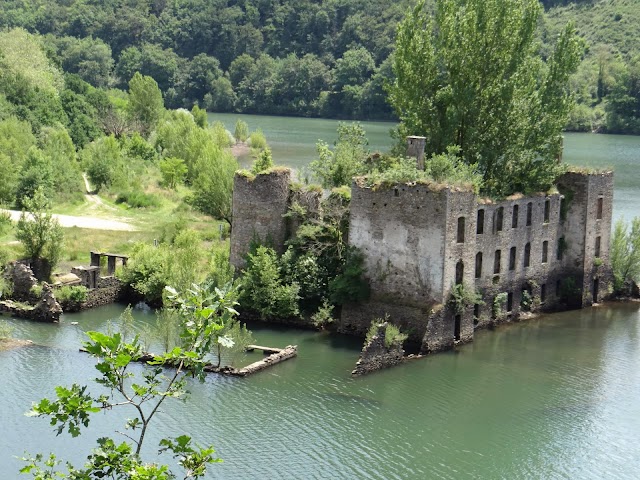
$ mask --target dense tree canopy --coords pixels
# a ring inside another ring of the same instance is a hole
[[[394,119],[393,111],[386,101],[383,84],[393,79],[391,64],[397,24],[415,0],[392,1],[376,0],[190,0],[179,2],[136,0],[132,1],[118,0],[75,2],[0,0],[0,28],[21,27],[32,33],[42,33],[48,56],[66,71],[76,74],[95,87],[126,89],[129,81],[136,72],[152,77],[158,84],[168,108],[191,108],[195,102],[210,110],[225,112],[266,113],[343,118]],[[632,0],[542,0],[547,11],[536,27],[535,37],[541,42],[543,57],[549,55],[557,35],[569,19],[573,19],[591,46],[583,68],[572,80],[579,104],[572,112],[568,129],[638,133],[640,128],[634,118],[628,119],[629,107],[609,106],[608,91],[602,89],[600,71],[607,70],[609,87],[623,87],[626,81],[623,72],[640,50],[640,11]],[[596,61],[602,48],[611,52],[607,59]],[[430,10],[438,0],[427,0]]]
[[[443,0],[438,2],[435,15],[430,16],[422,3],[403,21],[399,29],[394,68],[396,80],[390,89],[390,98],[401,120],[400,134],[427,136],[427,155],[444,154],[449,146],[456,145],[466,163],[476,166],[484,180],[484,189],[491,194],[504,195],[518,191],[543,190],[552,184],[558,173],[557,159],[562,151],[561,134],[572,105],[567,81],[579,64],[583,46],[569,25],[559,38],[554,50],[545,63],[537,51],[535,33],[540,14],[540,4],[535,0]]]

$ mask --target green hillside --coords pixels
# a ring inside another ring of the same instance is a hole
[[[127,83],[136,71],[154,78],[158,83],[167,106],[191,108],[195,104],[213,111],[368,119],[391,119],[395,116],[386,101],[384,85],[393,75],[390,62],[397,23],[413,4],[412,0],[389,2],[385,0],[73,0],[62,2],[51,0],[0,0],[0,28],[20,27],[41,35],[50,58],[66,72],[76,74],[95,88],[126,90]],[[567,127],[572,130],[593,131],[640,134],[640,73],[636,59],[640,50],[640,7],[637,0],[543,0],[545,11],[539,24],[543,52],[548,52],[562,26],[572,20],[588,45],[585,61],[571,83],[579,102]]]
[[[596,52],[599,46],[607,45],[628,59],[640,54],[640,3],[636,0],[604,0],[600,1],[587,1],[569,2],[568,5],[551,7],[545,14],[545,26],[550,35],[557,34],[566,23],[570,21],[574,22],[581,36],[587,41],[590,53]]]

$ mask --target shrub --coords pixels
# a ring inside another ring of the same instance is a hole
[[[482,296],[473,289],[468,287],[463,284],[457,284],[452,288],[449,302],[456,314],[462,314],[466,308],[476,304],[483,305]]]
[[[565,303],[569,305],[575,304],[580,301],[580,290],[577,285],[575,278],[573,276],[569,276],[562,279],[560,285],[559,298]]]
[[[309,167],[318,181],[326,188],[339,187],[345,185],[350,185],[354,176],[365,174],[367,169],[365,164],[368,154],[367,148],[368,142],[363,128],[357,123],[348,124],[340,123],[337,130],[338,138],[332,150],[324,141],[316,144],[318,158],[310,163]]]
[[[182,290],[186,289],[199,279],[199,263],[202,253],[200,249],[200,239],[196,231],[184,230],[177,233],[173,243],[162,243],[156,247],[146,244],[137,244],[134,248],[127,265],[116,273],[121,281],[143,297],[147,302],[153,305],[162,305],[165,285],[176,285]]]
[[[147,208],[156,207],[160,205],[159,199],[155,195],[149,194],[139,191],[126,191],[118,194],[118,195],[115,201],[116,204],[126,204],[132,208]]]
[[[438,155],[432,155],[425,163],[425,174],[431,178],[437,183],[456,184],[463,184],[470,185],[477,194],[479,192],[482,181],[482,177],[476,170],[475,165],[467,165],[458,155],[461,149],[457,146],[450,146],[445,153]]]
[[[387,323],[385,334],[385,347],[390,348],[397,346],[401,346],[408,337],[408,335],[401,332],[399,328],[395,324]]]
[[[249,146],[253,149],[258,150],[262,150],[268,147],[267,141],[265,136],[261,129],[257,129],[257,130],[251,133],[249,137]]]
[[[301,303],[305,311],[309,312],[319,306],[327,290],[328,278],[328,274],[326,270],[318,264],[318,258],[310,253],[306,253],[298,256],[290,246],[281,258],[281,265],[283,276],[283,281],[288,284],[296,283],[299,287],[299,295],[301,299]]]
[[[276,252],[271,248],[263,246],[258,246],[255,252],[247,254],[247,265],[242,278],[241,287],[240,304],[260,314],[261,318],[275,318],[279,317],[286,318],[299,316],[298,302],[300,286],[296,283],[284,284],[282,274]]]
[[[50,212],[50,202],[39,188],[32,199],[25,199],[25,209],[31,213],[28,217],[24,210],[16,226],[16,238],[23,244],[26,256],[31,259],[34,275],[40,280],[48,279],[52,270],[56,266],[62,255],[64,234],[58,221]]]
[[[323,299],[322,304],[318,308],[318,309],[311,317],[312,322],[315,327],[321,329],[325,328],[334,322],[333,314],[334,306],[330,304],[327,299]]]
[[[264,172],[268,170],[274,166],[271,150],[266,146],[265,148],[257,153],[255,157],[254,163],[251,170],[254,175]]]
[[[43,293],[43,289],[42,285],[38,284],[36,284],[31,287],[29,291],[30,296],[34,298],[41,298]]]
[[[337,305],[341,305],[350,302],[358,302],[365,299],[370,295],[369,286],[364,277],[364,255],[355,247],[347,247],[342,268],[329,282],[329,288],[330,300]]]
[[[234,137],[237,143],[242,143],[246,141],[249,136],[248,124],[242,120],[238,119],[236,122],[234,132]]]
[[[233,280],[234,269],[229,260],[230,251],[228,242],[213,245],[210,252],[209,267],[206,282],[210,286],[220,288],[229,283]]]
[[[58,288],[55,292],[55,296],[65,311],[76,309],[87,299],[88,289],[83,286],[65,286]]]
[[[373,320],[365,338],[365,345],[369,344],[378,333],[381,326],[386,326],[384,342],[387,349],[398,346],[401,346],[408,337],[408,335],[402,333],[398,327],[390,322],[389,315],[386,315],[384,319],[380,318],[377,318]]]
[[[138,132],[134,132],[132,136],[125,139],[123,147],[129,157],[140,159],[147,163],[153,163],[157,157],[157,153],[153,146],[142,137]]]
[[[622,218],[615,223],[614,230],[611,240],[611,262],[614,278],[614,291],[619,292],[622,290],[626,281],[631,280],[636,282],[640,280],[640,217],[635,217],[631,223],[631,229],[629,230],[627,225]]]
[[[528,289],[527,291],[526,289],[522,291],[521,304],[522,309],[526,311],[530,311],[532,309],[533,303],[533,298],[531,294]]]
[[[2,276],[0,276],[0,298],[6,298],[11,297],[14,288],[13,283],[9,278]]]
[[[214,122],[210,128],[211,136],[212,134],[213,141],[216,145],[222,148],[226,148],[232,146],[234,142],[234,138],[226,128],[222,122],[216,121],[218,122]]]
[[[164,186],[170,189],[175,189],[177,185],[183,182],[188,171],[187,167],[185,164],[184,160],[174,157],[170,157],[160,161],[159,165],[162,177],[162,182]]]
[[[492,306],[492,310],[493,318],[500,318],[503,314],[504,307],[506,303],[509,295],[505,292],[501,292],[495,296]]]

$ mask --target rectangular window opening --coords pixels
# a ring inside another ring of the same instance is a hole
[[[482,261],[483,259],[482,252],[478,252],[476,256],[475,269],[475,278],[477,279],[481,278],[482,272]]]
[[[594,253],[595,257],[599,258],[600,257],[601,249],[601,237],[599,236],[597,236],[595,240],[595,251]]]
[[[550,199],[546,199],[545,201],[544,212],[544,223],[549,223],[550,217]]]
[[[542,284],[540,287],[540,302],[543,303],[546,301],[546,284]]]
[[[458,219],[457,232],[457,243],[464,243],[465,239],[465,217],[459,217]]]
[[[484,230],[484,217],[485,211],[484,209],[480,209],[477,213],[477,234],[483,234]]]
[[[503,207],[499,207],[496,212],[496,231],[499,232],[503,230],[503,221],[504,209]]]
[[[514,205],[513,209],[512,218],[512,228],[517,228],[518,226],[519,207],[518,205]]]
[[[603,197],[599,197],[597,201],[597,218],[598,220],[602,219],[603,213]]]
[[[513,309],[513,293],[511,292],[509,292],[507,298],[507,312],[511,312]]]
[[[548,241],[544,241],[542,247],[542,263],[547,263],[548,261]]]
[[[531,202],[530,201],[527,205],[526,225],[529,226],[533,225],[532,224],[532,212],[533,206]]]
[[[494,274],[499,274],[501,269],[501,250],[496,250],[494,260]]]
[[[527,243],[525,246],[524,257],[524,267],[526,268],[530,266],[530,257],[531,247],[530,243]]]
[[[558,240],[557,251],[557,260],[561,261],[563,258],[564,252],[566,248],[566,245],[564,237],[560,237]]]
[[[510,270],[515,270],[516,266],[516,247],[512,247],[510,250],[509,269]]]

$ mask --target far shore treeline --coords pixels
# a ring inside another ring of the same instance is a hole
[[[192,108],[193,104],[210,111],[357,119],[397,119],[386,99],[385,84],[393,80],[392,65],[397,24],[415,3],[411,0],[392,2],[381,0],[268,0],[196,0],[169,2],[155,0],[58,2],[53,0],[26,2],[2,0],[0,4],[0,28],[10,29],[18,27],[39,35],[48,57],[66,72],[75,74],[93,87],[104,89],[124,89],[135,72],[155,78],[168,108]],[[570,83],[577,101],[567,126],[568,130],[640,134],[640,10],[635,2],[626,0],[543,0],[545,11],[536,32],[542,57],[548,55],[564,25],[571,20],[586,43],[585,57]],[[6,41],[0,46],[5,62],[13,56]],[[433,10],[434,0],[429,0],[426,8]]]

